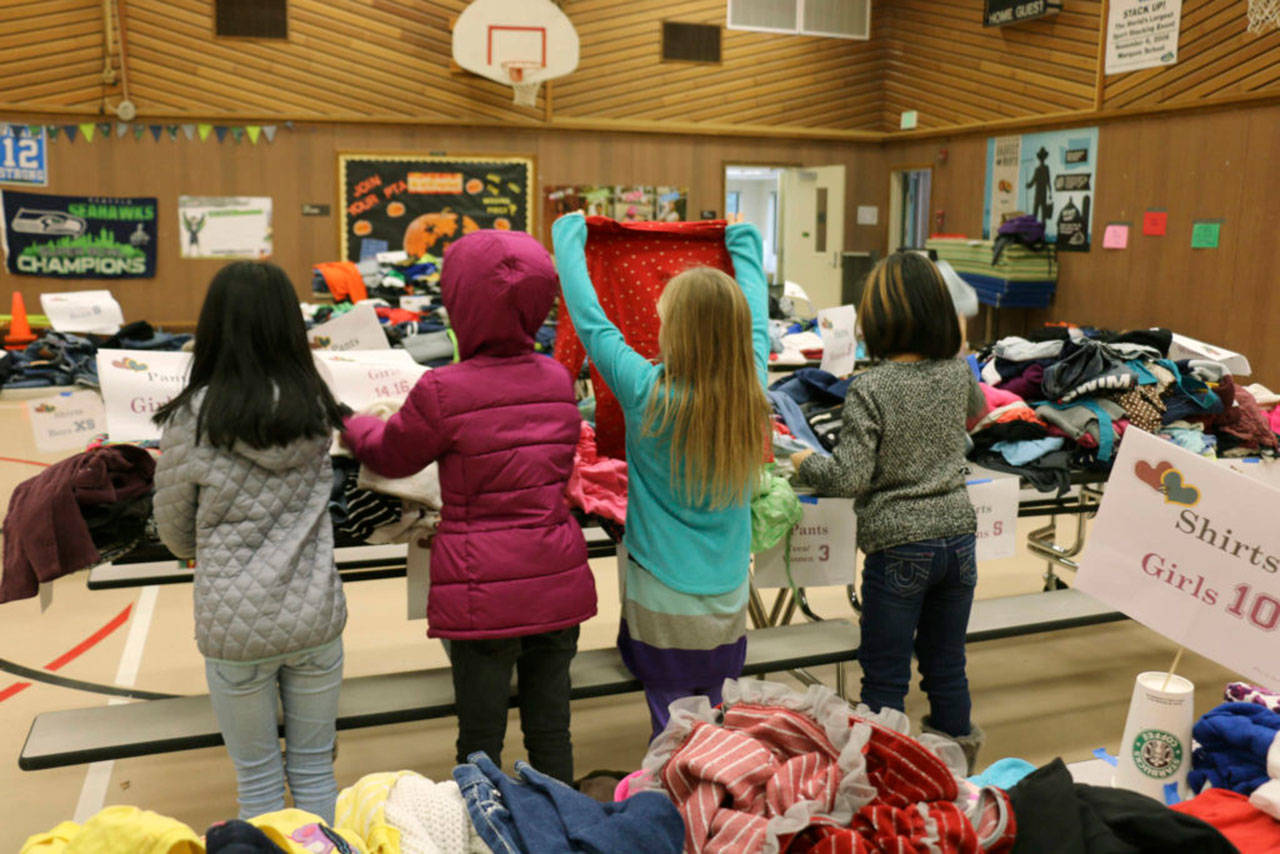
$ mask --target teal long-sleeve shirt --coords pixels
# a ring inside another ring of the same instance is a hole
[[[644,435],[643,427],[649,399],[663,372],[661,364],[653,364],[630,347],[602,309],[586,265],[587,226],[583,216],[576,214],[561,217],[552,227],[555,258],[565,302],[586,352],[618,400],[625,418],[628,467],[628,503],[625,545],[631,557],[669,587],[688,594],[717,595],[736,589],[746,579],[750,557],[750,510],[747,501],[721,509],[711,509],[707,503],[689,504],[671,477],[671,434]],[[762,239],[753,224],[728,225],[725,241],[737,279],[751,308],[753,349],[760,382],[764,386],[769,352],[767,282],[762,264]]]

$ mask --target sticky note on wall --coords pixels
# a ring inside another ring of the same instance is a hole
[[[1191,249],[1215,249],[1219,247],[1221,223],[1216,221],[1196,221],[1193,225],[1191,241]]]
[[[1147,236],[1161,236],[1166,235],[1168,215],[1166,211],[1148,211],[1144,214],[1143,223],[1143,234]]]
[[[1103,249],[1110,249],[1121,250],[1127,248],[1130,228],[1127,223],[1111,223],[1106,226],[1103,238]]]

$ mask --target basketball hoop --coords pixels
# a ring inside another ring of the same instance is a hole
[[[1280,0],[1249,0],[1248,9],[1248,32],[1255,33],[1261,33],[1269,29],[1280,29]]]
[[[539,80],[526,81],[525,77],[527,73],[544,67],[542,62],[530,60],[512,60],[501,63],[514,90],[514,103],[521,106],[532,107],[536,106],[538,89],[540,85]]]

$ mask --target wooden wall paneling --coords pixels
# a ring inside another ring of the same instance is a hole
[[[101,74],[103,64],[102,13],[100,0],[47,0],[40,3],[7,3],[0,8],[0,101],[95,109],[105,92]]]

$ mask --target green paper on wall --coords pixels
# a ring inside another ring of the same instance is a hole
[[[1215,222],[1198,221],[1193,224],[1191,243],[1191,249],[1217,249],[1219,245],[1221,223]]]

